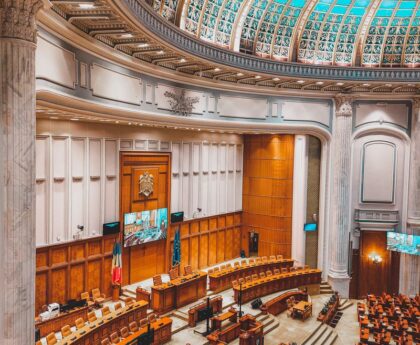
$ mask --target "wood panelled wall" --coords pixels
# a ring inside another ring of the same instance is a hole
[[[382,231],[367,231],[363,230],[361,233],[360,244],[359,271],[357,275],[359,277],[358,286],[358,297],[361,298],[369,293],[377,294],[381,294],[382,292],[397,293],[399,289],[398,283],[399,281],[399,253],[388,251],[387,246],[386,232]],[[381,256],[383,260],[382,262],[377,264],[373,263],[369,256],[369,255],[373,253]]]
[[[239,257],[241,248],[241,212],[238,212],[198,219],[194,219],[177,224],[171,226],[170,236],[171,240],[170,251],[170,258],[172,257],[173,243],[173,239],[176,230],[179,226],[181,238],[181,257],[180,272],[183,273],[183,268],[187,265],[191,265],[194,270],[203,268],[238,257]]]
[[[64,303],[70,299],[80,299],[80,294],[85,291],[91,292],[93,288],[100,288],[102,292],[109,296],[111,295],[111,277],[112,255],[113,245],[118,235],[111,235],[100,237],[37,248],[36,253],[36,271],[35,310],[37,315],[42,306],[53,302]]]
[[[268,255],[281,254],[287,257],[291,255],[292,204],[293,192],[294,141],[294,135],[280,135],[253,135],[245,136],[244,141],[243,216],[242,222],[243,226],[242,241],[244,250],[248,250],[248,233],[253,230],[259,233],[259,255]]]
[[[120,220],[122,225],[124,213],[135,212],[160,208],[168,208],[168,218],[170,213],[170,177],[171,153],[137,152],[120,152]],[[124,248],[122,257],[123,259],[123,284],[129,284],[143,280],[164,272],[168,270],[168,251],[169,237],[168,239],[147,243],[147,244]],[[139,193],[139,178],[144,172],[148,172],[154,176],[154,191],[147,198]]]

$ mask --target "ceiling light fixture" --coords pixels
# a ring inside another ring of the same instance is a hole
[[[361,84],[366,87],[370,86],[370,84],[368,83],[363,83],[365,84]]]
[[[141,43],[140,45],[139,43],[137,47],[141,48],[145,48],[149,46],[149,44],[147,43]]]
[[[216,67],[214,70],[215,72],[219,72],[221,69]]]
[[[306,82],[303,80],[298,80],[297,83],[299,84],[303,84]]]
[[[316,81],[316,85],[322,85],[325,83],[322,81],[318,81],[317,83]]]
[[[162,55],[165,53],[163,52],[165,51],[161,50],[157,52],[157,54]]]
[[[258,75],[254,77],[256,78],[254,79],[260,79],[262,77]]]
[[[244,75],[244,74],[240,72],[236,74],[238,75],[237,76],[239,77]]]
[[[186,59],[182,58],[178,61],[181,63],[185,63],[186,61]]]
[[[276,77],[272,79],[274,80],[272,81],[279,81],[281,79],[277,77]]]
[[[345,84],[342,82],[337,82],[336,85],[338,86],[342,86]]]
[[[80,5],[79,3],[79,8],[84,9],[91,9],[95,7],[96,6],[92,3],[81,3]]]

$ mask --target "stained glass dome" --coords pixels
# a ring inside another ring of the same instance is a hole
[[[420,67],[420,0],[246,0],[152,0],[152,6],[162,16],[192,35],[208,42],[236,51],[282,61],[294,61],[311,64],[375,67]]]

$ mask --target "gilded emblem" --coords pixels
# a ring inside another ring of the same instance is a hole
[[[140,195],[144,195],[146,198],[150,196],[153,192],[154,184],[154,176],[148,172],[144,172],[139,178],[139,193]]]

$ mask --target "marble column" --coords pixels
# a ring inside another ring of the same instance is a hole
[[[35,15],[42,6],[42,2],[38,0],[1,0],[0,5],[0,167],[0,332],[1,345],[25,345],[34,344],[35,239],[35,202],[34,198],[35,176],[35,56],[36,26]]]
[[[346,95],[338,95],[335,99],[335,117],[333,127],[333,134],[332,145],[333,149],[332,166],[332,172],[333,178],[331,202],[330,215],[331,213],[329,250],[330,254],[330,263],[328,275],[328,280],[333,289],[339,292],[341,296],[348,297],[349,293],[349,286],[350,278],[348,274],[349,233],[351,221],[350,216],[351,156],[352,116],[352,99]]]
[[[410,163],[409,186],[408,208],[407,233],[420,235],[420,97],[418,97],[413,100],[413,109],[411,137],[411,152]],[[401,293],[412,295],[419,293],[420,279],[420,256],[401,254],[400,267],[400,280],[399,289]]]

